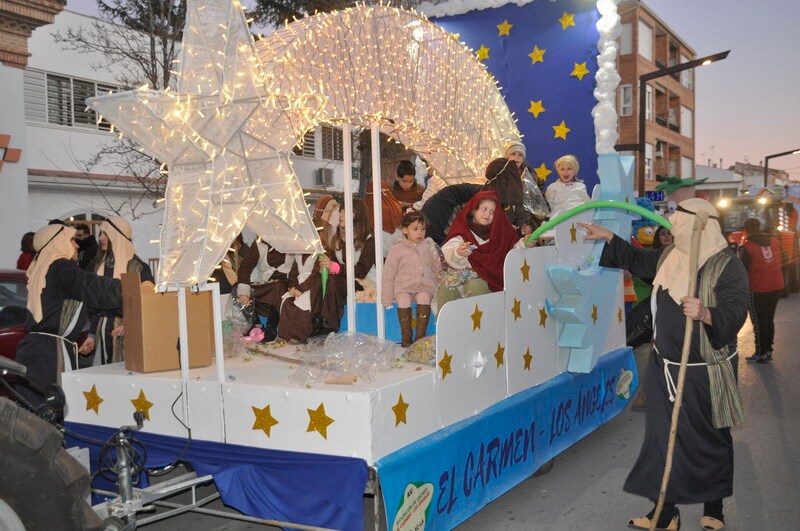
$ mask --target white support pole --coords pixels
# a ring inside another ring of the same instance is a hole
[[[189,415],[188,381],[189,379],[189,360],[188,337],[186,290],[185,286],[179,286],[177,290],[179,335],[181,376],[182,399],[183,411],[183,419],[187,426],[191,427]]]
[[[380,154],[379,127],[377,123],[372,123],[371,128],[372,177],[373,188],[374,230],[375,254],[376,284],[376,299],[377,335],[379,339],[385,339],[385,323],[383,307],[381,303],[382,289],[383,252],[382,237],[382,195],[380,165]]]
[[[354,271],[353,217],[352,176],[352,140],[350,124],[343,124],[343,149],[344,153],[343,168],[343,186],[345,215],[345,229],[346,233],[345,246],[345,258],[347,281],[347,309],[348,331],[355,332],[356,328],[355,288]]]

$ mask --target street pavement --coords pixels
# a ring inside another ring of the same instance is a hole
[[[776,322],[775,358],[771,364],[750,364],[743,359],[753,353],[753,332],[749,320],[739,333],[739,382],[746,418],[744,426],[733,430],[735,453],[734,496],[725,500],[726,529],[733,531],[767,530],[776,531],[800,530],[800,358],[796,350],[800,342],[800,293],[779,301]],[[643,435],[644,414],[629,408],[557,457],[552,471],[540,477],[531,477],[490,504],[459,527],[458,531],[511,530],[585,530],[598,531],[627,529],[627,519],[646,514],[652,506],[649,501],[622,492],[623,483],[638,454]],[[271,529],[254,523],[228,521],[213,516],[186,514],[144,528],[155,531]],[[703,505],[681,506],[682,529],[698,529]],[[365,498],[366,529],[372,529],[372,499]],[[643,364],[646,354],[643,349],[636,356]]]

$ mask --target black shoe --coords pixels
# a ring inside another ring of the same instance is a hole
[[[756,362],[763,363],[766,362],[761,360],[766,359],[765,356],[764,356],[760,354],[756,353],[751,356],[747,357],[746,358],[747,362],[752,362],[750,363]]]
[[[773,352],[772,350],[768,350],[764,355],[767,361],[772,361],[773,357]]]

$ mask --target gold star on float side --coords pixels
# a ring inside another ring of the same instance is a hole
[[[522,276],[522,282],[524,282],[529,281],[529,277],[530,267],[527,263],[527,259],[525,257],[523,260],[523,264],[520,269]]]
[[[470,315],[473,323],[473,332],[476,330],[481,328],[481,321],[483,312],[479,310],[478,306],[476,303],[474,312]]]
[[[592,305],[592,310],[591,317],[593,321],[593,325],[594,323],[595,325],[598,318],[598,308],[596,305]]]
[[[399,423],[407,424],[407,419],[406,415],[409,404],[403,401],[402,393],[400,392],[398,402],[391,408],[395,415],[395,427],[399,426]]]
[[[539,325],[546,328],[546,321],[548,316],[545,308],[541,307],[540,309],[539,307],[539,315],[540,319],[539,321]]]
[[[495,27],[497,27],[499,31],[498,36],[501,36],[505,35],[510,36],[510,30],[513,26],[513,25],[509,23],[507,19],[500,24]]]
[[[94,384],[90,391],[83,391],[86,401],[86,411],[92,410],[99,415],[99,408],[100,404],[105,400],[99,396],[96,388],[96,384]]]
[[[489,58],[489,56],[490,48],[488,48],[483,45],[481,45],[481,46],[476,53],[477,59],[482,62],[483,61]]]
[[[617,315],[618,319],[618,323],[622,324],[624,317],[623,309],[620,307],[619,306]]]
[[[513,305],[511,310],[512,314],[514,317],[514,321],[521,318],[521,301],[514,298],[513,301]]]
[[[579,64],[577,63],[574,64],[574,68],[570,75],[576,77],[581,81],[585,75],[590,73],[586,66],[587,62],[584,62]]]
[[[557,20],[562,24],[562,30],[566,30],[569,26],[575,26],[574,19],[574,14],[569,14],[565,11],[564,11],[561,18]]]
[[[452,374],[451,365],[452,355],[448,354],[445,349],[443,356],[438,365],[442,371],[441,377],[443,381],[448,374]]]
[[[528,110],[536,119],[540,113],[545,111],[545,108],[543,107],[542,100],[535,101],[531,100],[530,102],[530,106]]]
[[[323,402],[322,401],[316,410],[306,408],[309,416],[309,423],[307,428],[307,432],[316,431],[327,440],[327,427],[335,421],[326,415]]]
[[[252,430],[263,430],[267,437],[271,437],[271,428],[280,422],[271,415],[270,405],[268,405],[262,409],[258,408],[255,406],[251,406],[253,413],[255,416],[255,421],[252,427]]]
[[[143,412],[146,420],[150,420],[150,416],[149,413],[150,409],[154,404],[148,401],[142,388],[140,392],[137,398],[130,400],[134,407],[136,412]]]
[[[552,126],[555,132],[554,138],[561,138],[566,141],[567,134],[571,131],[565,124],[565,121],[561,120],[563,121],[557,126]]]
[[[533,51],[528,55],[531,59],[532,64],[539,62],[543,62],[544,55],[547,49],[540,49],[535,44]]]
[[[531,370],[531,366],[532,356],[530,352],[530,347],[526,347],[526,352],[523,356],[524,364],[524,370],[528,370],[529,371]]]
[[[496,353],[495,351],[494,356],[494,357],[496,361],[496,368],[499,368],[503,363],[504,353],[505,349],[501,346],[499,342],[498,341]]]
[[[544,181],[552,172],[551,170],[547,169],[545,163],[542,163],[539,167],[535,168],[534,171],[537,177],[540,181]]]
[[[571,241],[571,243],[577,243],[577,227],[576,229],[574,222],[569,230]]]

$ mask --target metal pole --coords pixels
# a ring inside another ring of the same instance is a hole
[[[372,177],[373,181],[374,236],[375,252],[376,287],[376,299],[377,335],[381,340],[385,339],[385,323],[383,307],[381,303],[382,289],[383,250],[382,239],[382,183],[380,169],[380,154],[379,127],[378,123],[372,123],[371,128]]]
[[[768,172],[769,162],[770,156],[766,156],[768,157],[765,157],[764,172],[763,183],[764,188],[766,188],[769,186],[768,181]]]
[[[637,191],[639,197],[645,197],[645,165],[646,143],[646,95],[647,81],[644,77],[640,77],[639,82],[639,105],[638,128],[638,134],[637,138],[638,142],[637,179]]]
[[[355,332],[356,328],[355,290],[354,277],[353,215],[352,176],[352,147],[351,124],[343,124],[343,186],[345,215],[345,231],[346,235],[345,248],[345,258],[347,281],[347,309],[348,331]]]

